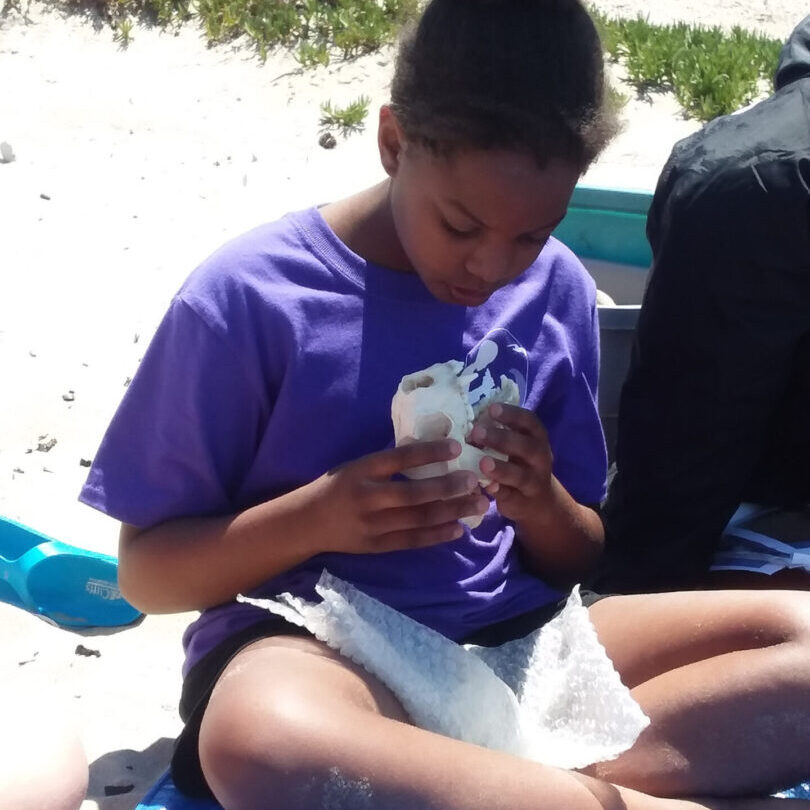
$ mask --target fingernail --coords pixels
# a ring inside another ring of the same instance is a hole
[[[458,441],[453,439],[449,441],[448,446],[450,451],[452,455],[456,456],[460,454],[462,449],[461,445]]]
[[[501,404],[496,403],[491,406],[489,410],[491,416],[496,418],[503,414],[503,409]]]
[[[488,510],[489,506],[489,502],[486,498],[483,497],[476,499],[475,510],[477,513],[484,514]]]
[[[495,462],[490,456],[486,456],[481,459],[479,467],[483,473],[489,474],[494,470],[495,466]]]
[[[476,425],[473,429],[471,433],[471,438],[476,441],[483,441],[486,437],[486,431],[481,425]]]

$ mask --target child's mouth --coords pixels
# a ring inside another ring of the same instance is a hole
[[[485,302],[491,296],[491,291],[487,290],[478,290],[461,287],[453,285],[449,285],[449,291],[454,301],[465,306],[476,306]]]

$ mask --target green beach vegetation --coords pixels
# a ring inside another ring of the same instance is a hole
[[[350,59],[377,50],[394,40],[401,24],[417,14],[420,0],[62,0],[57,4],[69,10],[95,10],[113,29],[115,39],[125,46],[132,37],[134,20],[167,28],[193,21],[200,26],[209,44],[219,44],[245,36],[263,61],[276,48],[290,48],[303,66],[327,65],[332,58]],[[3,0],[2,14],[15,7],[18,11],[25,0]]]
[[[111,27],[115,41],[125,48],[135,35],[135,20],[168,28],[191,22],[199,26],[210,45],[245,37],[263,61],[277,47],[291,50],[303,68],[328,65],[331,59],[350,59],[378,50],[393,41],[403,23],[415,16],[423,0],[51,0],[66,10],[94,11]],[[640,15],[633,19],[613,18],[589,7],[601,33],[608,59],[625,67],[628,82],[639,95],[672,90],[687,116],[704,122],[742,107],[760,95],[764,82],[772,77],[781,47],[780,41],[735,26],[731,31],[682,23],[656,26]],[[352,123],[344,132],[354,130],[363,121],[354,122],[363,105],[353,105],[348,112],[325,109],[322,115],[344,117]],[[23,12],[24,0],[1,0],[0,17],[14,11]],[[621,105],[622,93],[613,90],[614,101]]]
[[[656,91],[672,91],[688,117],[703,121],[732,112],[748,104],[761,94],[762,83],[772,79],[782,45],[780,41],[735,26],[728,32],[716,27],[689,25],[683,22],[667,25],[654,25],[642,16],[631,19],[610,18],[591,7],[591,12],[600,31],[608,59],[624,66],[629,84],[641,95]]]
[[[319,122],[322,131],[338,130],[344,137],[353,132],[361,131],[364,127],[364,122],[367,115],[371,99],[364,94],[353,101],[342,107],[336,106],[330,101],[325,102],[320,105],[321,116]]]

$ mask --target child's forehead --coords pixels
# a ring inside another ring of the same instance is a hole
[[[436,152],[424,147],[417,147],[415,154],[417,161],[435,174],[437,180],[462,186],[491,183],[495,181],[516,182],[522,181],[529,185],[552,182],[555,177],[578,171],[574,165],[558,158],[549,159],[545,164],[540,164],[535,156],[526,150],[518,148],[501,147],[487,148],[469,146],[456,148],[443,152]]]
[[[523,220],[528,231],[554,224],[564,214],[579,173],[574,166],[559,160],[551,161],[545,166],[540,166],[532,155],[518,150],[498,149],[465,149],[446,155],[425,154],[422,158],[426,161],[423,171],[423,180],[437,202],[483,222],[511,215]]]

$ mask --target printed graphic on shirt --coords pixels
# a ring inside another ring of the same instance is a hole
[[[507,329],[499,328],[488,333],[467,355],[463,374],[474,373],[478,376],[470,385],[468,401],[473,406],[495,388],[499,388],[502,375],[514,381],[518,388],[521,405],[525,404],[528,374],[528,352]]]

